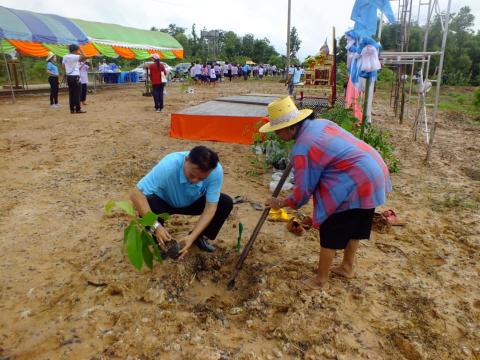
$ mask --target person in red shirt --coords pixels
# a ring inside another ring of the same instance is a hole
[[[152,54],[153,64],[149,65],[149,73],[150,79],[152,86],[152,94],[154,99],[155,109],[156,112],[160,112],[163,108],[163,101],[164,87],[166,83],[167,76],[167,72],[164,66],[160,61],[160,58],[158,54]]]

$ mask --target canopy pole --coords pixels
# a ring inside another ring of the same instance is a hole
[[[15,103],[16,101],[12,82],[11,77],[10,71],[6,57],[3,47],[3,43],[0,38],[0,49],[3,55],[4,60],[9,81],[11,92],[12,98],[12,102]]]
[[[438,68],[435,97],[433,113],[432,118],[432,124],[430,138],[428,144],[426,159],[427,164],[431,160],[431,156],[434,139],[436,128],[436,117],[438,108],[440,93],[440,89],[442,80],[442,76],[447,37],[448,35],[448,29],[449,25],[451,4],[451,0],[449,0],[444,20],[445,21],[442,42],[442,48]]]
[[[19,55],[20,64],[21,72],[21,77],[23,89],[24,91],[29,89],[28,83],[24,66],[23,61],[23,56]]]
[[[93,75],[94,82],[94,86],[93,93],[96,94],[96,83],[97,77],[98,75],[96,70],[95,69],[94,59],[93,55],[91,59],[92,63],[92,68],[94,76]]]
[[[367,112],[369,97],[371,82],[371,77],[366,78],[366,83],[364,95],[364,99],[362,117],[361,129],[360,138],[362,141],[364,138],[364,136],[367,119]]]
[[[288,74],[290,67],[291,62],[290,55],[290,48],[291,44],[290,37],[290,30],[291,10],[291,0],[288,0],[288,12],[287,31],[287,77],[288,79]]]

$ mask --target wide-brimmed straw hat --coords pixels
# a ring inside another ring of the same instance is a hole
[[[309,109],[305,109],[299,110],[296,106],[291,97],[287,96],[288,97],[271,102],[268,106],[268,113],[269,123],[262,126],[259,130],[262,133],[275,131],[284,128],[291,126],[303,120],[309,116],[314,110]]]
[[[56,55],[52,52],[48,52],[48,54],[46,58],[46,61],[48,61]]]
[[[151,58],[153,58],[155,60],[159,60],[160,58],[160,57],[157,53],[153,53],[151,56]]]

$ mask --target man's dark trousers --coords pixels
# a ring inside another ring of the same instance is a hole
[[[147,199],[151,209],[155,214],[167,213],[171,215],[175,214],[188,215],[201,215],[204,210],[206,203],[206,197],[203,196],[189,206],[181,208],[175,208],[171,206],[162,199],[156,195],[148,195]],[[214,240],[230,213],[233,207],[233,201],[228,195],[221,193],[215,214],[209,225],[205,229],[201,235],[203,235],[210,240]],[[158,220],[163,224],[163,219]]]
[[[80,112],[81,109],[80,104],[81,85],[79,80],[79,76],[77,76],[67,75],[67,81],[69,92],[69,99],[70,111],[73,112]]]

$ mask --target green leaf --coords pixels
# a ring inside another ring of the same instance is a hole
[[[107,214],[109,214],[115,205],[115,202],[112,200],[110,200],[105,204],[104,211]]]
[[[124,233],[124,237],[123,242],[125,247],[126,246],[128,237],[129,231],[131,231],[132,227],[135,227],[135,221],[131,221],[127,227],[125,228]]]
[[[162,258],[159,245],[156,243],[151,234],[144,230],[143,230],[141,235],[143,240],[144,237],[150,244],[151,244],[154,251],[153,250],[153,255],[154,255],[157,261],[161,263],[163,260],[163,258]]]
[[[153,256],[149,248],[149,240],[143,236],[141,237],[142,243],[142,252],[144,261],[147,266],[150,270],[153,270]]]
[[[115,206],[121,209],[127,213],[128,215],[135,216],[135,212],[133,207],[130,201],[115,201]]]
[[[143,264],[142,246],[142,242],[139,231],[135,224],[132,224],[128,226],[126,233],[127,241],[127,254],[130,261],[137,270],[140,270]]]
[[[151,226],[157,221],[158,215],[157,215],[151,211],[150,211],[146,213],[145,213],[141,219],[140,218],[140,223],[145,226]]]
[[[169,214],[165,212],[166,213],[162,213],[158,215],[158,218],[160,218],[164,220],[165,221],[169,220],[170,218],[170,214]]]

